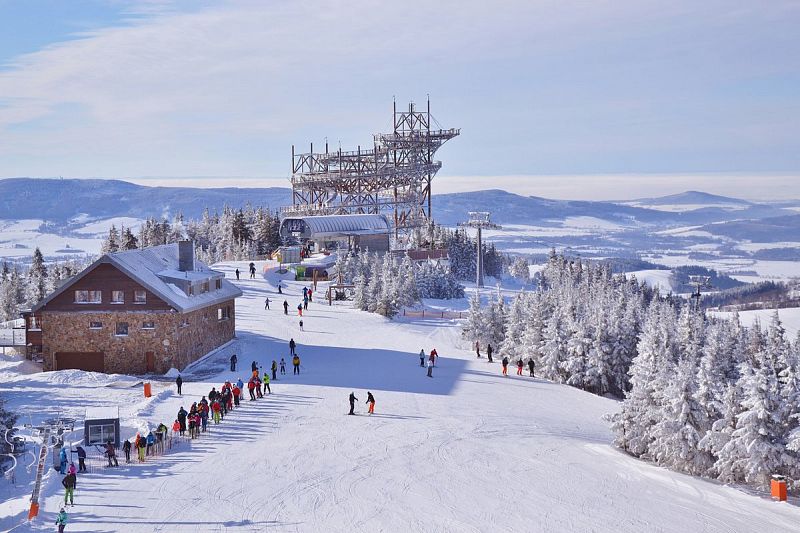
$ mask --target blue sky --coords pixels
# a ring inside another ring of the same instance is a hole
[[[166,183],[165,177],[215,176],[197,183],[229,184],[256,178],[283,185],[290,171],[290,146],[329,143],[347,148],[371,143],[371,134],[390,127],[392,99],[422,103],[430,93],[433,113],[443,127],[461,127],[463,134],[439,151],[444,165],[435,185],[439,191],[498,186],[529,194],[582,198],[617,198],[649,191],[668,193],[685,187],[750,197],[800,196],[800,3],[792,1],[748,2],[713,1],[697,2],[601,1],[584,2],[447,0],[376,4],[365,0],[204,2],[159,0],[0,1],[0,176],[98,176]]]

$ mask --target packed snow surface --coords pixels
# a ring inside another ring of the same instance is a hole
[[[266,369],[273,359],[289,358],[287,340],[295,338],[302,363],[300,376],[284,375],[271,383],[273,395],[254,402],[248,401],[182,452],[172,453],[140,465],[126,465],[80,476],[67,532],[162,531],[399,532],[403,531],[460,532],[604,531],[613,532],[771,532],[796,530],[800,515],[795,503],[774,503],[767,496],[683,475],[631,458],[611,446],[612,434],[602,415],[618,410],[618,402],[531,377],[501,377],[499,364],[480,359],[460,340],[460,322],[446,320],[399,318],[395,320],[322,303],[320,287],[304,318],[305,332],[299,332],[298,316],[282,314],[284,297],[292,311],[302,297],[301,284],[283,278],[283,295],[276,294],[277,274],[270,270],[266,278],[238,282],[244,293],[235,307],[239,341],[202,361],[184,376],[183,398],[177,395],[171,377],[154,383],[154,398],[142,399],[140,378],[69,371],[34,374],[31,362],[5,361],[0,369],[0,391],[26,419],[43,419],[58,411],[79,416],[90,406],[120,406],[124,437],[163,421],[170,426],[180,405],[187,406],[227,379],[246,378],[253,359]],[[18,481],[17,488],[1,480],[0,530],[24,522],[31,485]],[[41,516],[13,531],[50,530],[63,498],[59,477],[51,468],[44,481]],[[430,379],[419,365],[419,351],[435,348],[441,356]],[[353,390],[359,399],[356,416],[347,416],[347,397]],[[230,372],[226,364],[231,350],[237,350],[241,371]],[[364,403],[368,389],[377,399],[375,414],[368,417]],[[218,265],[230,279],[235,266],[245,271],[247,262]],[[266,295],[271,298],[271,310],[263,309]]]

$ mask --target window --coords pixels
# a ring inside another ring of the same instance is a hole
[[[223,308],[218,308],[218,320],[226,320],[230,318],[231,309],[230,306],[227,306]]]
[[[124,292],[120,290],[114,290],[111,294],[111,303],[114,304],[123,304],[124,302]]]
[[[208,281],[204,281],[201,286],[200,294],[209,292],[209,283]]]
[[[142,290],[138,290],[134,291],[134,303],[137,304],[142,304],[146,303],[146,291]]]
[[[216,279],[215,282],[216,290],[220,290],[221,288],[221,279]]]
[[[88,304],[101,303],[102,299],[102,291],[90,290],[75,290],[75,303]]]
[[[189,322],[188,318],[183,318],[181,322],[180,327],[187,327],[189,326]]]
[[[188,286],[188,291],[187,295],[190,296],[194,295],[194,286],[190,284]]]
[[[152,321],[146,321],[142,322],[142,329],[149,330],[154,330],[155,328],[155,323]]]
[[[105,424],[89,425],[88,445],[100,444],[104,444],[110,440],[112,444],[116,444],[115,435],[115,424]]]
[[[89,329],[102,329],[102,322],[96,321],[90,321],[89,324]]]
[[[29,316],[28,319],[28,329],[31,330],[41,330],[41,318],[39,317],[33,316]]]
[[[128,334],[128,323],[126,322],[117,322],[116,325],[115,335],[118,336],[127,336]]]

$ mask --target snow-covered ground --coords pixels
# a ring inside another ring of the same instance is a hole
[[[304,318],[306,332],[300,332],[296,315],[284,316],[276,290],[277,274],[269,273],[268,279],[241,280],[244,295],[237,303],[238,343],[196,365],[179,397],[170,381],[154,382],[154,398],[143,400],[138,378],[67,371],[34,374],[30,364],[6,360],[0,368],[0,391],[25,420],[35,422],[62,410],[79,416],[89,406],[120,406],[126,438],[139,428],[172,422],[180,405],[187,406],[226,379],[245,378],[252,359],[266,368],[273,359],[288,358],[287,340],[294,337],[303,364],[300,376],[287,375],[272,383],[273,395],[256,402],[248,402],[186,450],[149,462],[80,476],[68,531],[292,531],[421,531],[458,532],[585,531],[766,532],[795,530],[800,516],[796,501],[775,504],[767,496],[678,474],[629,457],[610,446],[612,435],[603,415],[616,411],[618,402],[531,377],[501,377],[499,365],[476,359],[460,338],[458,321],[399,318],[393,321],[338,305],[330,307],[315,299]],[[62,497],[58,476],[50,469],[44,484],[42,514],[31,524],[23,524],[31,487],[22,481],[16,489],[0,479],[0,530],[23,522],[14,531],[50,530]],[[435,348],[441,356],[431,379],[419,365],[418,350]],[[283,280],[284,292],[291,309],[300,300],[301,284]],[[236,349],[243,371],[234,373],[225,368],[229,351]],[[347,395],[353,390],[359,399],[358,416],[347,416]],[[369,389],[377,399],[376,414],[368,417],[363,402]],[[229,274],[246,262],[217,265]],[[265,296],[272,298],[272,310],[264,310]]]
[[[639,282],[644,282],[652,288],[658,288],[661,293],[666,294],[673,291],[672,280],[672,272],[669,270],[650,269],[646,270],[632,271],[625,274],[629,277],[635,276]]]

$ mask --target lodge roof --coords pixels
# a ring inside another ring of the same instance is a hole
[[[214,270],[195,258],[193,271],[180,271],[178,244],[174,243],[141,249],[124,251],[105,254],[81,272],[67,281],[32,308],[32,312],[39,311],[57,296],[63,293],[101,264],[111,264],[179,312],[185,313],[227,301],[242,295],[242,291],[224,278],[224,273]],[[221,289],[188,296],[181,288],[170,282],[178,278],[183,278],[193,281],[213,280],[220,279]]]

